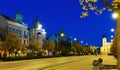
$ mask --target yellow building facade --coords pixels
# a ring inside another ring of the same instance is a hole
[[[110,50],[112,43],[113,42],[107,42],[107,40],[106,36],[103,36],[102,41],[102,46],[100,48],[100,54],[105,55],[106,55],[110,54]]]

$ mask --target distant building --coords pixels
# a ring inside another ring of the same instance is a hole
[[[27,46],[29,45],[29,32],[27,24],[24,23],[22,19],[23,19],[23,16],[21,12],[17,12],[16,17],[17,18],[13,19],[9,17],[2,14],[0,14],[0,39],[1,37],[3,41],[4,40],[8,32],[11,32],[19,36],[21,40],[21,43]]]
[[[47,34],[45,30],[44,28],[43,30],[43,27],[41,23],[39,21],[37,16],[34,24],[34,25],[32,29],[30,29],[30,40],[35,40],[33,41],[38,42],[40,47],[44,46],[43,45],[43,43],[46,38],[46,34]]]
[[[105,35],[104,35],[102,39],[102,46],[100,48],[100,53],[102,54],[106,54],[104,55],[110,54],[110,50],[112,43],[113,42],[107,42],[107,39]]]
[[[21,12],[17,12],[16,17],[17,18],[13,19],[9,17],[2,14],[0,14],[0,37],[2,41],[4,41],[8,33],[9,32],[10,32],[17,35],[20,39],[22,44],[26,45],[24,46],[29,46],[29,32],[27,24],[26,25],[23,21],[23,16]],[[0,57],[3,57],[4,51],[0,51]],[[7,51],[7,57],[9,57],[9,53]]]

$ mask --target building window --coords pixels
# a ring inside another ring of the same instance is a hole
[[[21,37],[21,30],[19,30],[19,33]]]
[[[16,29],[16,33],[18,36],[18,29]]]
[[[13,28],[13,33],[15,33],[15,28]]]
[[[24,30],[24,34],[25,36],[25,32]]]
[[[26,42],[24,39],[24,44],[25,46]]]
[[[24,31],[24,35],[28,35],[27,31]]]
[[[28,34],[27,31],[24,31],[24,37],[27,38],[28,38]]]

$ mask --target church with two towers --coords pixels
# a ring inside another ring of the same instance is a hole
[[[100,48],[100,54],[102,55],[106,55],[110,54],[110,50],[112,43],[113,42],[107,42],[107,39],[105,35],[103,35],[102,40],[102,46]]]

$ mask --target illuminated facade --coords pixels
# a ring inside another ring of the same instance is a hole
[[[41,48],[43,45],[43,43],[46,37],[46,32],[44,28],[43,30],[43,27],[41,23],[39,22],[38,17],[37,17],[35,21],[35,23],[33,27],[30,31],[30,39],[33,40],[38,43]]]
[[[8,32],[10,32],[17,35],[20,39],[22,44],[26,45],[24,46],[29,46],[29,32],[28,27],[23,21],[23,17],[22,13],[18,12],[17,11],[16,17],[17,18],[13,19],[9,17],[2,14],[0,14],[0,37],[2,41],[4,41],[6,37]],[[4,51],[0,51],[0,57],[3,57]],[[9,53],[7,51],[7,57],[9,57]]]
[[[112,43],[113,42],[107,42],[107,39],[105,35],[104,35],[102,39],[102,46],[100,48],[100,53],[103,54],[107,54],[105,55],[110,54],[110,50]]]
[[[0,30],[4,30],[0,32],[1,38],[5,35],[5,37],[7,33],[10,32],[14,33],[14,34],[18,35],[21,40],[21,43],[27,46],[29,45],[29,33],[28,26],[22,21],[24,20],[20,20],[24,18],[20,16],[22,16],[22,15],[19,11],[16,15],[16,19],[15,20],[4,15],[0,15],[0,20],[1,28],[0,26],[1,29]],[[4,26],[5,27],[2,26],[3,24]],[[5,34],[4,32],[5,30]],[[4,19],[4,20],[3,21],[3,19]],[[18,20],[19,20],[19,21],[18,22]],[[4,34],[3,35],[3,33],[4,33]]]
[[[27,23],[26,25],[23,21],[23,16],[21,12],[17,12],[15,19],[13,19],[9,17],[2,14],[0,14],[0,37],[2,41],[4,41],[6,37],[8,32],[10,32],[16,34],[20,39],[22,44],[26,45],[24,46],[29,46],[29,40],[33,39],[33,40],[39,44],[40,48],[41,48],[46,37],[46,32],[44,28],[43,30],[43,27],[41,23],[39,22],[38,18],[36,18],[35,23],[33,27],[33,28],[28,30],[28,28]],[[3,57],[4,51],[1,51],[0,49],[0,57]],[[9,51],[7,56],[8,58],[9,56]]]

